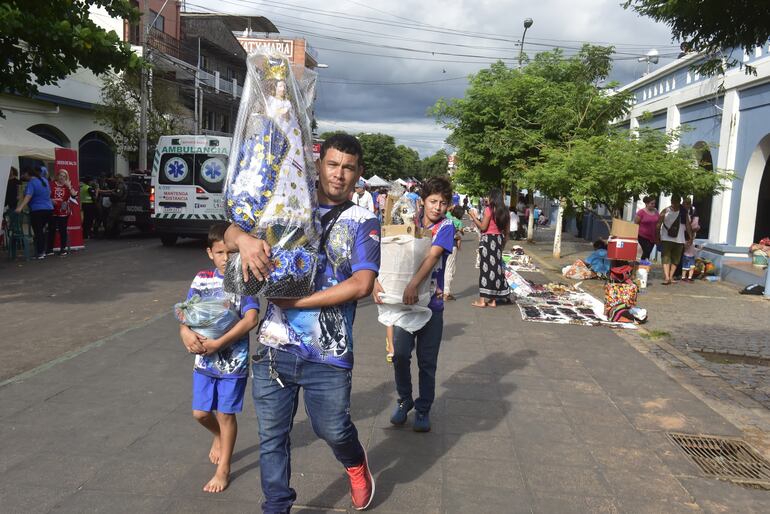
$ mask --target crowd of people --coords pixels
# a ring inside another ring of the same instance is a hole
[[[21,174],[15,167],[11,167],[4,204],[4,213],[8,215],[9,223],[12,215],[29,215],[28,219],[18,218],[18,225],[29,224],[32,230],[34,242],[34,258],[40,260],[55,254],[54,250],[58,249],[58,256],[67,256],[69,248],[68,226],[75,204],[80,206],[82,233],[84,239],[115,234],[126,204],[127,190],[122,176],[94,178],[81,181],[77,186],[72,184],[69,173],[63,169],[57,170],[51,181],[46,166],[39,166],[24,167]]]
[[[259,457],[264,513],[286,513],[298,497],[291,485],[291,432],[301,392],[314,433],[327,443],[348,478],[353,509],[365,510],[374,498],[375,484],[368,458],[350,413],[351,373],[354,361],[353,325],[357,301],[370,295],[380,304],[382,286],[377,280],[380,267],[381,199],[388,193],[377,190],[376,200],[360,181],[363,153],[357,138],[337,133],[322,144],[317,191],[323,233],[314,293],[306,297],[289,299],[270,298],[264,305],[249,297],[235,298],[223,289],[224,253],[240,252],[244,279],[266,280],[274,268],[270,246],[234,225],[212,227],[206,249],[215,267],[198,273],[187,297],[202,295],[234,300],[242,321],[221,337],[211,340],[182,326],[180,332],[185,349],[196,356],[193,374],[193,411],[195,419],[213,434],[209,457],[217,468],[204,490],[218,493],[227,487],[237,424],[234,417],[241,412],[248,371],[252,377],[252,395],[259,424]],[[412,429],[417,432],[431,431],[430,413],[435,395],[438,356],[443,335],[444,301],[454,299],[450,290],[457,253],[461,246],[462,219],[467,212],[481,233],[480,253],[483,259],[479,281],[483,305],[489,307],[503,294],[502,253],[510,228],[510,217],[499,190],[492,190],[481,213],[454,193],[450,181],[437,176],[415,186],[403,195],[417,207],[413,222],[430,233],[430,249],[404,290],[402,304],[411,305],[418,303],[418,290],[428,283],[430,318],[422,328],[412,333],[396,326],[392,331],[392,361],[397,401],[390,418],[392,425],[403,426],[414,408]],[[246,359],[242,346],[245,333],[257,326],[257,345]],[[411,364],[414,354],[418,371],[414,388]],[[256,318],[261,307],[265,309],[261,323]]]

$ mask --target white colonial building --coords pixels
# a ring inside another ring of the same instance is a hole
[[[736,176],[726,191],[713,197],[695,198],[694,204],[699,212],[702,228],[698,235],[706,244],[705,251],[721,263],[733,260],[748,260],[747,249],[753,242],[770,235],[770,120],[770,43],[742,57],[742,62],[755,68],[756,74],[748,74],[740,69],[732,69],[723,76],[705,77],[693,71],[691,66],[702,58],[697,54],[687,55],[623,87],[634,94],[634,105],[628,117],[620,124],[629,129],[644,127],[662,130],[671,130],[686,126],[690,129],[682,134],[681,143],[703,148],[702,161],[707,168],[733,171]],[[661,198],[662,207],[668,203],[667,198]]]

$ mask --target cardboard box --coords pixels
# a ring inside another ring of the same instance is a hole
[[[394,196],[389,194],[386,199],[385,207],[385,211],[383,215],[383,225],[390,225],[392,222],[392,213],[396,200]]]
[[[608,241],[607,255],[609,259],[613,260],[636,261],[638,245],[638,241],[635,239],[615,238],[611,237]]]
[[[625,221],[620,219],[614,218],[611,225],[610,235],[617,238],[630,239],[637,239],[639,226],[632,222]]]
[[[430,230],[421,229],[410,223],[411,224],[393,225],[382,225],[381,230],[382,237],[389,237],[401,235],[409,235],[418,238],[433,236]]]

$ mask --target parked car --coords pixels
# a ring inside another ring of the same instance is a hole
[[[150,176],[139,174],[131,174],[125,180],[127,192],[125,209],[121,216],[121,230],[131,226],[135,226],[144,233],[152,232],[154,229],[153,221],[151,217],[150,198]]]

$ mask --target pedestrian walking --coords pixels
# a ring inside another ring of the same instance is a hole
[[[503,249],[506,243],[510,229],[510,213],[503,201],[502,191],[498,188],[494,188],[489,192],[488,203],[484,211],[483,218],[479,219],[476,213],[471,212],[471,219],[481,233],[479,249],[480,259],[479,292],[480,298],[471,304],[476,307],[496,307],[496,301],[506,299],[510,295],[508,283],[505,278],[502,257]]]
[[[662,258],[664,277],[663,285],[668,285],[672,283],[674,273],[681,260],[686,239],[692,236],[691,221],[686,209],[681,206],[681,197],[674,195],[671,199],[671,205],[660,212],[657,227],[662,245]]]
[[[11,167],[7,184],[7,188],[4,201],[4,209],[6,208],[11,211],[17,208],[19,196],[19,191],[21,184],[19,177],[18,171],[15,167]]]
[[[315,293],[305,298],[269,301],[257,338],[259,345],[252,358],[252,391],[259,428],[260,475],[264,500],[262,507],[264,513],[289,513],[297,494],[290,486],[290,433],[298,406],[300,389],[304,394],[305,407],[315,433],[326,442],[344,468],[349,481],[353,508],[361,511],[369,506],[373,498],[375,486],[365,452],[350,414],[351,377],[353,364],[353,323],[358,299],[371,295],[380,260],[380,225],[372,211],[347,201],[362,172],[363,152],[357,138],[346,134],[335,134],[324,142],[321,148],[317,192],[323,230]],[[226,235],[229,251],[240,251],[244,265],[260,281],[270,274],[270,249],[266,242],[254,238],[233,224]]]
[[[633,221],[639,225],[638,242],[642,249],[641,260],[649,260],[653,249],[658,238],[657,233],[657,224],[659,217],[659,213],[656,207],[656,199],[650,196],[643,197],[644,208],[638,210]]]
[[[373,213],[374,213],[374,204],[372,196],[366,189],[366,185],[363,179],[359,179],[355,186],[355,191],[352,198],[353,203]]]
[[[226,323],[227,327],[219,337],[208,337],[194,331],[185,324],[180,324],[180,339],[189,352],[195,355],[192,382],[192,401],[193,417],[204,427],[212,433],[213,438],[208,459],[217,466],[214,476],[202,487],[205,492],[219,493],[229,486],[231,460],[237,434],[236,414],[241,413],[248,374],[249,332],[258,325],[259,303],[254,297],[232,295],[224,292],[223,280],[228,254],[224,239],[227,224],[218,224],[211,227],[208,234],[206,249],[208,256],[215,268],[199,271],[192,283],[187,296],[187,302],[216,300],[228,304],[236,314],[227,309],[217,318],[206,319],[208,328]]]
[[[64,256],[68,254],[68,222],[71,212],[71,200],[77,198],[77,192],[71,184],[68,172],[61,168],[56,174],[54,181],[51,186],[51,197],[53,205],[53,211],[51,219],[51,225],[48,232],[47,248],[46,255],[54,255],[55,235],[59,233],[59,256]]]
[[[15,210],[17,213],[21,213],[25,207],[29,206],[30,212],[30,221],[33,230],[36,255],[36,259],[44,259],[46,247],[46,236],[53,212],[53,203],[51,199],[50,185],[47,179],[43,177],[40,166],[32,168],[27,168],[24,173],[29,179],[24,191],[24,196],[22,200]]]
[[[451,285],[453,281],[456,269],[456,260],[462,244],[462,232],[463,228],[462,217],[465,211],[462,206],[457,205],[447,212],[447,217],[453,224],[455,229],[454,246],[452,252],[447,259],[444,280],[444,287],[443,289],[445,301],[452,301],[456,299],[451,293]]]
[[[109,195],[110,203],[108,218],[105,229],[108,237],[115,237],[119,236],[122,222],[121,217],[126,210],[127,189],[122,175],[117,175],[114,179],[114,185]]]
[[[443,302],[444,273],[447,259],[454,247],[454,225],[446,217],[446,211],[452,200],[452,186],[446,178],[436,177],[427,180],[422,186],[423,214],[418,220],[420,226],[432,232],[432,244],[428,254],[404,290],[403,301],[405,305],[417,304],[419,287],[426,280],[430,280],[430,300],[428,306],[432,312],[430,320],[418,331],[411,333],[399,327],[394,327],[394,351],[393,362],[396,390],[398,394],[398,400],[390,419],[391,424],[402,425],[406,423],[409,411],[415,407],[416,413],[413,423],[413,431],[426,433],[432,429],[429,415],[435,396],[435,380],[438,355],[443,332]],[[419,370],[419,397],[413,400],[411,369],[411,353],[416,350]],[[378,294],[383,291],[381,284],[375,283],[374,303],[383,303]]]
[[[94,180],[89,181],[81,181],[80,186],[80,203],[83,215],[82,225],[83,235],[84,239],[89,239],[94,232],[94,227],[97,217],[97,198],[98,186]]]

